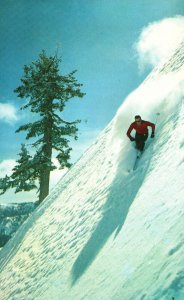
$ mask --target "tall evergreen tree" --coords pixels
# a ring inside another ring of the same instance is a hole
[[[31,157],[23,145],[20,153],[21,158],[18,162],[18,165],[14,168],[12,176],[0,180],[0,188],[3,194],[9,187],[16,187],[16,191],[35,189],[36,181],[39,181],[39,200],[40,202],[49,194],[49,187],[50,173],[55,167],[52,162],[52,156],[53,148],[58,153],[57,157],[61,168],[70,167],[71,165],[69,161],[70,157],[71,147],[69,147],[69,141],[67,137],[72,137],[77,140],[77,125],[80,121],[79,119],[72,122],[65,121],[61,116],[66,104],[71,98],[76,97],[82,98],[85,94],[81,90],[82,84],[78,83],[75,77],[76,70],[66,75],[60,75],[59,70],[59,66],[61,59],[56,56],[47,56],[43,50],[37,60],[29,65],[24,65],[24,73],[21,79],[21,84],[15,91],[19,97],[27,100],[25,105],[20,109],[29,109],[35,115],[37,115],[36,121],[20,126],[16,132],[27,131],[26,140],[34,138],[34,142],[30,145],[35,149],[35,154]],[[20,173],[22,177],[20,182]],[[18,187],[16,182],[19,182]]]

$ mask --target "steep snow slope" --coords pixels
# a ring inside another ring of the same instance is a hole
[[[183,209],[184,187],[184,88],[183,43],[170,59],[154,71],[137,90],[132,93],[125,101],[108,127],[104,130],[96,141],[64,177],[46,200],[24,224],[0,253],[1,264],[0,285],[0,299],[59,299],[69,300],[94,299],[132,300],[139,299],[175,299],[180,300],[184,299],[184,252],[184,213]],[[132,143],[126,138],[126,130],[136,113],[141,114],[143,118],[157,123],[156,138],[147,142],[147,148],[140,160],[137,170],[133,172],[132,168],[136,154]],[[159,111],[160,117],[156,117]]]

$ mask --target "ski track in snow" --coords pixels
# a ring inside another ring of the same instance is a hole
[[[122,106],[113,120],[101,134],[96,141],[62,179],[46,200],[22,226],[15,235],[0,252],[0,300],[33,300],[38,299],[91,300],[95,299],[130,300],[165,300],[169,299],[184,300],[184,274],[183,267],[184,235],[183,231],[184,223],[183,199],[184,193],[184,135],[183,50],[183,44],[172,57],[160,67],[155,69],[139,88],[130,95]],[[127,139],[125,134],[128,126],[127,117],[133,111],[137,98],[141,98],[140,107],[147,117],[154,122],[157,111],[161,113],[157,120],[156,133],[155,139],[147,141],[147,148],[140,159],[136,171],[132,170],[136,154],[134,147]],[[150,102],[144,100],[149,96]]]

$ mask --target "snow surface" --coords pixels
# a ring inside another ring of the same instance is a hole
[[[35,211],[21,227],[15,235],[5,246],[0,253],[0,300],[32,299],[97,300],[135,300],[139,299],[152,300],[184,299],[184,207],[183,203],[184,195],[184,81],[183,55],[184,45],[182,44],[170,59],[152,72],[148,78],[129,96],[120,108],[112,121],[100,135],[96,141],[62,179],[42,205],[38,207]],[[126,131],[133,118],[138,113],[145,119],[156,122],[156,135],[154,140],[148,139],[147,148],[140,160],[136,170],[132,171],[136,153],[133,144],[126,138]]]

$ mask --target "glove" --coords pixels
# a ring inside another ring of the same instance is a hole
[[[135,137],[134,139],[131,135],[130,137],[130,141],[132,141],[130,142],[135,141]]]
[[[153,137],[155,136],[153,132],[151,135],[151,138],[155,138]]]

